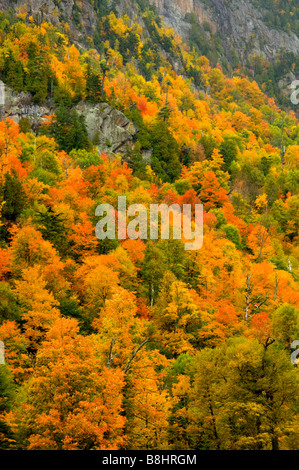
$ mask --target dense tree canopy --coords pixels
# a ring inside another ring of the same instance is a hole
[[[150,37],[143,35],[142,26],[126,17],[118,17],[106,2],[93,1],[99,15],[97,34],[89,49],[71,43],[65,24],[36,23],[25,14],[13,18],[0,13],[0,68],[4,82],[17,92],[26,91],[38,105],[50,99],[55,112],[32,130],[30,121],[17,123],[10,118],[0,121],[0,340],[4,342],[6,365],[0,365],[0,448],[71,450],[111,449],[299,449],[298,406],[298,367],[290,361],[291,343],[299,338],[298,164],[299,160],[298,122],[294,113],[282,110],[253,80],[238,72],[229,77],[198,50],[192,50],[147,7],[147,2],[138,1]],[[95,208],[103,202],[117,207],[118,196],[126,196],[129,204],[143,204],[148,210],[151,204],[192,204],[191,218],[194,222],[194,204],[203,204],[203,248],[186,251],[182,240],[117,239],[97,240]],[[125,154],[99,154],[96,143],[89,141],[84,120],[73,108],[81,99],[96,104],[103,101],[124,112],[139,128],[132,146]],[[159,47],[161,43],[170,58],[180,57],[187,74],[177,74]],[[202,32],[193,25],[193,41],[199,41]]]

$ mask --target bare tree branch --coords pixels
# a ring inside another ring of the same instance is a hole
[[[139,345],[133,353],[129,360],[128,360],[124,370],[125,373],[127,373],[133,360],[141,348],[148,342],[149,342],[149,337],[148,337]]]
[[[113,355],[113,347],[116,341],[116,338],[113,338],[110,345],[110,349],[108,358],[107,363],[107,368],[110,369],[111,363],[114,358],[115,356],[116,358],[117,354]]]

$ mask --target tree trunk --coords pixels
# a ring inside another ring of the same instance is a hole
[[[250,283],[251,275],[248,274],[246,278],[246,283],[247,287],[246,294],[246,298],[245,315],[245,321],[248,322],[249,315],[250,297],[250,296],[252,289],[250,285]]]
[[[278,437],[274,434],[271,439],[272,443],[272,450],[276,451],[279,450],[279,442]]]

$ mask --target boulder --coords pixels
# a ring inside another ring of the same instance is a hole
[[[121,112],[113,108],[106,103],[95,104],[83,101],[74,106],[78,114],[84,116],[89,138],[93,143],[97,145],[99,152],[104,152],[108,154],[115,153],[124,154],[128,148],[132,148],[133,144],[134,138],[138,130],[136,126]]]
[[[4,103],[2,108],[1,119],[9,117],[13,119],[18,124],[21,118],[28,118],[33,129],[37,129],[37,127],[42,123],[44,115],[49,115],[53,113],[53,107],[48,102],[42,105],[38,105],[32,101],[32,94],[23,92],[17,93],[3,83],[4,91]],[[4,82],[0,82],[0,85]]]

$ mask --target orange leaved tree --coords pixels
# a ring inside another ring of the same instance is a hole
[[[98,450],[117,449],[123,446],[126,440],[123,431],[125,419],[122,415],[122,402],[123,372],[119,370],[108,370],[102,363],[94,343],[90,337],[83,337],[78,333],[79,329],[76,320],[61,318],[54,323],[37,355],[34,373],[31,380],[24,388],[20,402],[8,416],[7,420],[15,432],[16,441],[21,443],[22,447],[31,450]]]

